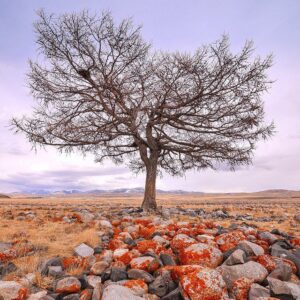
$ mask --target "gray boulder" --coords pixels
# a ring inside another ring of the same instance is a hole
[[[260,246],[256,244],[249,241],[243,241],[238,244],[238,248],[242,250],[246,253],[247,256],[256,256],[263,255],[264,253],[264,249]]]
[[[218,269],[222,275],[224,280],[225,281],[228,288],[231,289],[234,282],[236,280],[242,277],[244,277],[254,281],[255,282],[261,282],[267,277],[268,273],[268,271],[261,264],[251,261],[248,262],[244,264],[230,266],[224,265],[220,266]]]
[[[245,263],[246,259],[246,255],[244,251],[240,249],[237,249],[228,257],[224,263],[226,265],[230,266],[234,265],[241,264]]]
[[[268,278],[268,281],[272,295],[277,296],[275,295],[286,296],[290,296],[291,299],[295,299],[299,300],[300,298],[300,286],[296,284],[295,283],[282,281],[274,278]]]
[[[270,290],[267,288],[260,285],[256,283],[253,283],[250,288],[248,296],[249,300],[256,300],[262,297],[270,297]]]

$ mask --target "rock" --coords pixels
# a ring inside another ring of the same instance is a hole
[[[268,281],[272,295],[277,296],[275,295],[285,296],[289,296],[294,297],[291,299],[300,299],[300,286],[296,284],[289,282],[282,281],[274,278],[268,278]]]
[[[263,255],[264,253],[264,249],[260,246],[256,244],[245,240],[246,241],[243,241],[238,244],[238,248],[242,250],[246,253],[247,256],[256,256]]]
[[[154,277],[149,273],[143,270],[137,269],[131,269],[127,272],[129,280],[130,279],[141,279],[145,281],[146,283],[150,283],[154,281]]]
[[[193,238],[192,238],[185,234],[177,234],[172,240],[170,244],[171,244],[171,248],[175,250],[180,250],[185,248],[193,244],[197,243],[197,241]]]
[[[257,300],[262,297],[270,297],[270,291],[269,289],[262,286],[256,283],[253,283],[250,288],[248,295],[249,300]]]
[[[79,212],[76,212],[73,217],[74,217],[80,222],[85,223],[89,223],[94,220],[95,216],[94,214],[90,213],[87,211],[83,211]]]
[[[101,277],[93,275],[89,275],[88,277],[87,275],[87,281],[89,286],[93,288],[95,288],[99,282],[100,284],[101,282]]]
[[[300,215],[296,215],[295,214],[294,219],[296,222],[300,222]]]
[[[138,279],[133,279],[131,280],[127,280],[120,282],[123,286],[129,288],[132,292],[134,295],[138,296],[142,296],[148,293],[148,287],[146,283],[142,280]]]
[[[83,257],[88,257],[94,254],[94,249],[84,243],[81,244],[74,249],[74,251],[75,255]]]
[[[27,289],[23,287],[22,286],[22,285],[14,281],[0,281],[0,295],[2,296],[3,300],[13,300],[11,299],[17,300],[21,300],[26,299],[27,291]]]
[[[232,294],[234,295],[235,299],[236,300],[244,300],[248,298],[248,293],[253,282],[252,280],[244,277],[243,277],[241,278],[240,278],[235,281],[234,282],[232,288]]]
[[[60,293],[74,293],[79,292],[81,288],[81,284],[79,280],[77,278],[73,277],[67,277],[58,281],[56,287],[55,292]]]
[[[56,277],[60,277],[64,275],[64,273],[62,267],[63,266],[49,266],[48,269],[48,275],[51,276]]]
[[[51,258],[43,262],[40,268],[42,276],[43,275],[48,275],[48,267],[51,266],[62,266],[62,259],[59,257],[55,257]]]
[[[300,259],[295,255],[287,250],[282,248],[281,246],[276,243],[275,244],[271,246],[271,255],[273,256],[282,257],[291,261],[296,265],[297,269],[297,275],[299,278],[300,274]]]
[[[172,279],[169,272],[166,272],[161,275],[155,278],[155,279],[149,286],[149,293],[154,294],[160,297],[162,297],[164,296],[173,290],[176,289],[177,285]]]
[[[138,257],[131,260],[130,264],[131,268],[136,269],[144,270],[148,272],[152,272],[158,269],[160,265],[158,261],[154,258],[150,256],[146,256],[142,257]]]
[[[245,236],[242,231],[231,231],[233,232],[225,233],[224,233],[220,235],[215,238],[216,243],[218,244],[222,252],[225,252],[235,247],[243,240],[245,240]]]
[[[127,279],[128,278],[127,273],[124,269],[113,267],[111,268],[110,279],[111,281],[115,282]]]
[[[176,263],[173,257],[170,255],[166,253],[161,253],[159,257],[162,262],[164,266],[172,265],[176,265]]]
[[[103,298],[101,298],[103,291],[104,288],[102,284],[101,283],[97,283],[94,289],[92,295],[92,299],[90,300],[101,300],[99,299],[103,300]]]
[[[0,253],[10,249],[12,248],[12,243],[2,242],[0,242]]]
[[[278,279],[284,281],[288,281],[291,279],[292,273],[292,268],[286,264],[282,263],[279,263],[274,270],[269,274],[268,278],[273,278]]]
[[[12,262],[7,262],[9,263],[1,264],[0,262],[0,277],[12,272],[16,271],[17,269],[16,265]]]
[[[195,300],[203,300],[216,299],[223,300],[228,299],[227,288],[226,290],[226,285],[221,275],[218,271],[208,268],[200,268],[200,269],[182,276],[180,278],[180,284],[183,291],[183,294],[189,297],[188,299]]]
[[[98,261],[100,262],[96,262],[91,268],[91,272],[95,275],[100,275],[111,265],[108,262],[104,261]]]
[[[65,296],[64,295],[63,300],[79,300],[80,299],[80,295],[78,294],[71,294],[69,295]]]
[[[229,266],[238,264],[242,264],[245,263],[246,257],[246,255],[244,251],[240,249],[237,249],[228,257],[224,263],[224,264]]]
[[[265,240],[266,241],[270,244],[272,244],[276,242],[279,238],[275,235],[269,232],[262,232],[258,234],[258,236],[261,240]]]
[[[98,224],[100,228],[105,228],[112,229],[112,224],[107,220],[100,220]]]
[[[222,265],[219,269],[226,283],[228,288],[231,289],[234,282],[235,281],[240,278],[244,277],[254,281],[255,282],[261,282],[267,277],[268,273],[268,271],[260,264],[256,262],[251,261],[247,262],[248,263],[238,265],[230,266]]]
[[[218,266],[222,262],[223,258],[223,254],[222,253],[218,248],[202,243],[198,243],[190,246],[182,250],[180,254],[180,259],[181,263],[185,265],[198,264],[202,266],[214,268]]]
[[[178,288],[176,288],[176,289],[172,291],[160,299],[163,300],[181,300],[183,299],[181,293],[180,289]]]
[[[143,298],[135,295],[132,292],[129,288],[119,285],[112,285],[114,284],[107,286],[104,290],[102,296],[102,300],[144,300]]]
[[[26,299],[29,300],[44,300],[45,298],[46,295],[47,297],[47,291],[41,291],[34,294],[32,294]]]

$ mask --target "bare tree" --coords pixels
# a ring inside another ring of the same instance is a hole
[[[156,179],[158,172],[164,170],[172,175],[180,175],[190,169],[216,168],[221,164],[229,165],[233,170],[236,166],[251,163],[252,156],[257,140],[269,137],[273,131],[273,124],[264,124],[264,111],[261,97],[270,85],[266,72],[271,65],[271,57],[252,59],[253,47],[251,42],[247,42],[239,54],[234,54],[230,51],[228,38],[224,37],[210,45],[199,48],[193,54],[156,52],[150,50],[150,45],[141,38],[140,27],[134,27],[129,19],[115,25],[110,14],[106,13],[99,16],[83,12],[79,14],[67,14],[57,17],[40,12],[38,21],[35,25],[38,46],[43,62],[30,62],[29,83],[33,97],[38,101],[32,116],[11,120],[14,128],[25,133],[28,140],[34,144],[55,146],[62,151],[70,152],[77,149],[84,153],[90,152],[94,154],[98,163],[108,157],[116,163],[127,162],[134,172],[146,171],[145,193],[142,208],[147,209],[156,209]]]

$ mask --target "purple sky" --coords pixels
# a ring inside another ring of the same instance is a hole
[[[184,0],[151,0],[66,1],[0,0],[0,133],[1,137],[0,148],[0,192],[22,191],[36,189],[47,189],[54,190],[79,188],[84,190],[98,188],[115,188],[144,186],[144,175],[134,176],[123,166],[115,166],[108,161],[104,165],[94,164],[93,157],[69,156],[62,155],[53,149],[41,150],[35,153],[21,134],[16,136],[7,128],[11,115],[17,116],[30,112],[33,102],[25,83],[25,74],[28,69],[27,59],[36,57],[34,37],[32,23],[36,18],[35,11],[43,7],[48,12],[60,13],[77,11],[88,8],[94,13],[109,9],[117,20],[128,17],[133,17],[135,23],[143,25],[143,34],[145,39],[152,42],[154,49],[192,51],[202,44],[215,41],[224,33],[229,34],[233,51],[238,51],[247,39],[251,39],[255,42],[256,53],[263,56],[273,52],[276,63],[270,71],[270,77],[276,81],[268,94],[264,96],[267,120],[275,120],[277,133],[271,140],[258,144],[253,165],[233,172],[222,170],[215,172],[210,170],[199,172],[188,172],[185,177],[172,178],[168,175],[158,179],[158,187],[164,189],[183,189],[187,190],[224,192],[235,191],[254,191],[273,188],[300,189],[300,31],[300,1],[296,0],[218,1]]]

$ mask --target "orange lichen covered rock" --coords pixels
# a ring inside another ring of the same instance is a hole
[[[152,252],[158,254],[159,254],[162,249],[164,249],[162,245],[152,240],[142,240],[137,243],[137,250],[141,253],[143,254],[147,252]]]
[[[124,249],[128,248],[128,245],[123,242],[122,240],[118,239],[112,239],[109,243],[108,248],[111,250],[115,250],[119,248],[123,248]]]
[[[87,266],[88,263],[86,259],[82,257],[78,257],[73,256],[69,257],[62,258],[62,264],[65,269],[69,269],[68,268],[81,266],[82,267]]]
[[[154,258],[150,256],[145,256],[143,257],[139,257],[132,259],[130,263],[130,267],[133,269],[138,269],[143,270],[149,272],[153,272],[157,270],[160,266],[159,262]]]
[[[182,249],[179,255],[180,261],[183,264],[189,265],[190,264],[197,264],[205,267],[209,267],[214,268],[221,264],[221,263],[223,259],[223,255],[221,251],[217,248],[203,243],[198,243],[196,244],[190,245],[190,246],[184,249]]]
[[[275,269],[277,264],[276,263],[276,262],[272,256],[267,254],[263,254],[265,255],[260,255],[256,257],[256,262],[260,263],[262,265],[267,269],[269,273]]]
[[[138,233],[140,237],[146,238],[150,238],[156,230],[155,226],[148,227],[140,226],[139,229]]]
[[[238,245],[240,241],[245,240],[246,237],[245,236],[242,231],[231,231],[233,232],[224,233],[216,237],[215,240],[219,246],[219,247],[221,250],[221,251],[225,252],[233,248]]]
[[[174,249],[180,251],[180,250],[185,248],[193,244],[197,243],[197,241],[193,238],[192,238],[185,234],[178,234],[171,240],[170,244],[173,250]]]
[[[247,300],[248,298],[248,294],[251,286],[253,282],[253,280],[244,277],[237,279],[233,284],[232,288],[232,292],[235,297],[236,300]]]
[[[5,262],[16,258],[17,256],[17,251],[13,249],[10,249],[6,250],[2,252],[0,252],[0,262]]]
[[[129,251],[128,249],[116,249],[113,254],[113,257],[115,261],[125,263],[123,264],[128,265],[132,259],[137,257],[140,256],[140,253],[136,250]]]
[[[145,280],[137,279],[133,279],[131,280],[126,280],[122,285],[130,289],[135,295],[140,296],[141,296],[147,293],[148,291],[148,285],[143,281]]]
[[[78,299],[83,300],[88,300],[92,299],[92,294],[93,294],[92,290],[87,289],[83,290],[80,294],[80,298]]]
[[[67,277],[58,281],[56,287],[55,292],[58,293],[74,293],[79,292],[81,288],[81,284],[79,280],[77,278],[73,277]]]
[[[226,290],[226,285],[221,275],[218,271],[208,268],[202,268],[199,270],[195,270],[195,271],[182,276],[181,276],[180,280],[180,284],[183,291],[184,295],[188,297],[192,300],[223,300],[228,299],[227,288]]]
[[[203,267],[199,265],[183,265],[179,266],[167,266],[159,270],[158,271],[162,270],[161,271],[162,274],[165,271],[170,271],[171,273],[172,278],[177,281],[178,280],[183,276],[203,269]]]
[[[293,246],[297,248],[300,247],[300,238],[295,238],[290,241],[290,242]]]

